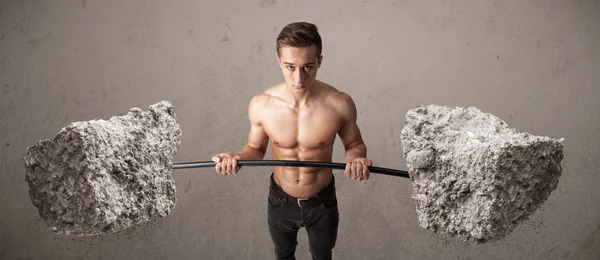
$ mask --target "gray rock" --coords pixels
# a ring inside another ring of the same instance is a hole
[[[181,131],[177,122],[175,112],[170,102],[162,101],[149,107],[151,111],[145,112],[138,108],[133,108],[125,115],[112,117],[108,120],[97,120],[74,122],[65,127],[52,139],[44,139],[28,148],[23,159],[26,170],[26,180],[29,185],[29,195],[40,216],[55,233],[82,236],[89,236],[120,231],[133,225],[169,215],[176,205],[176,189],[174,180],[171,175],[173,158],[180,144]]]
[[[505,122],[492,114],[485,113],[474,107],[467,108],[430,105],[417,107],[407,112],[405,125],[401,132],[401,143],[413,186],[413,198],[421,227],[452,236],[459,237],[462,241],[477,244],[499,240],[514,230],[516,226],[526,220],[545,202],[552,191],[556,189],[562,170],[560,163],[563,158],[563,138],[557,139],[521,133],[509,128]]]

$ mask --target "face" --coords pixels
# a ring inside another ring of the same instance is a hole
[[[279,64],[284,76],[287,85],[295,91],[304,91],[310,88],[314,83],[316,79],[317,71],[320,67],[322,60],[322,56],[317,56],[317,49],[315,45],[308,47],[293,47],[285,46],[280,48],[280,53],[278,58]]]

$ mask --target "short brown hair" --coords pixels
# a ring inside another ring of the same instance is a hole
[[[304,22],[295,22],[287,25],[282,29],[276,41],[277,53],[279,57],[280,52],[280,48],[284,46],[299,47],[308,47],[312,45],[316,45],[317,49],[317,54],[318,58],[321,54],[322,48],[322,41],[316,25],[310,23]]]

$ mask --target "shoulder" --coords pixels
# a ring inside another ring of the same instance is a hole
[[[250,99],[250,108],[257,108],[262,107],[268,103],[271,99],[277,95],[277,92],[280,87],[281,84],[277,84],[266,89],[262,92],[255,95]]]
[[[330,85],[326,85],[325,90],[326,88],[327,94],[327,98],[329,102],[333,107],[335,111],[339,113],[341,117],[349,119],[355,118],[356,114],[356,107],[355,103],[353,99],[349,94],[334,87]]]
[[[248,107],[248,113],[251,119],[254,120],[259,121],[261,116],[267,110],[265,110],[272,101],[277,95],[278,90],[281,84],[278,84],[268,88],[262,92],[255,95],[251,97]]]
[[[266,101],[268,97],[263,93],[259,93],[259,94],[254,95],[250,100],[248,107],[248,111],[247,111],[250,122],[254,125],[261,125],[261,115],[264,107],[267,101]]]
[[[355,105],[353,98],[348,94],[345,92],[341,91],[337,91],[334,99],[338,106],[340,106],[344,108],[353,108]]]
[[[250,100],[249,105],[249,109],[256,109],[265,105],[269,97],[269,95],[264,93],[255,94]]]
[[[353,99],[349,94],[343,91],[339,90],[332,86],[328,85],[327,84],[328,98],[329,102],[336,108],[339,110],[343,111],[354,110],[356,109],[354,100]]]

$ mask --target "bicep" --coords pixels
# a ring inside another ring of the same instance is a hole
[[[248,141],[247,145],[251,147],[264,153],[266,151],[269,139],[267,134],[265,132],[261,125],[257,124],[251,124],[250,129],[248,136]]]
[[[265,131],[263,127],[259,116],[260,102],[259,97],[253,97],[249,105],[248,112],[248,116],[250,123],[250,128],[248,136],[248,146],[256,149],[262,152],[265,152],[267,148],[269,138]]]
[[[363,142],[360,130],[357,124],[357,110],[355,104],[350,96],[343,94],[343,101],[338,107],[341,114],[341,125],[338,134],[340,137],[345,148],[353,147],[353,146],[364,143]]]

